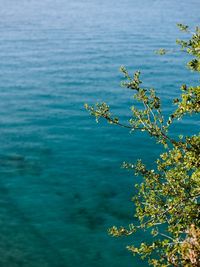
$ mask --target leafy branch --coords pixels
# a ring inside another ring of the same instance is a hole
[[[196,267],[200,266],[200,158],[200,134],[189,136],[178,136],[174,139],[169,136],[170,125],[176,120],[182,119],[186,115],[196,115],[200,113],[200,86],[193,86],[181,85],[181,97],[174,99],[173,104],[177,105],[174,111],[169,118],[165,119],[162,110],[161,100],[157,95],[154,89],[149,90],[142,87],[142,82],[140,78],[140,72],[137,71],[131,76],[125,67],[119,68],[125,79],[122,83],[122,86],[133,91],[134,101],[138,104],[131,107],[131,115],[129,119],[126,123],[120,121],[119,117],[113,116],[107,103],[98,103],[92,106],[85,104],[85,107],[94,118],[95,116],[97,123],[101,117],[108,122],[127,129],[131,132],[136,131],[146,132],[164,146],[165,150],[157,160],[155,169],[149,170],[140,159],[135,164],[129,163],[122,163],[125,169],[133,170],[136,176],[143,177],[143,182],[135,185],[137,189],[138,194],[132,198],[136,209],[135,216],[139,222],[135,225],[131,223],[127,228],[122,226],[120,227],[113,226],[108,230],[109,234],[116,237],[125,236],[129,236],[138,231],[150,229],[154,240],[149,244],[142,242],[138,248],[132,245],[126,248],[133,253],[149,259],[149,264],[158,267],[177,266]],[[200,72],[200,28],[196,27],[195,31],[191,32],[188,26],[182,24],[178,24],[179,29],[190,35],[190,40],[177,40],[177,44],[181,45],[181,51],[185,52],[193,56],[193,59],[188,63],[188,67],[194,71]],[[165,54],[167,50],[161,49],[159,54]]]

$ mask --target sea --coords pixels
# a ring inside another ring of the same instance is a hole
[[[180,95],[181,84],[194,85],[199,83],[199,76],[187,69],[186,64],[191,57],[180,51],[176,43],[177,38],[187,39],[191,36],[178,31],[176,24],[181,23],[189,25],[192,32],[199,23],[200,0],[120,0],[116,1],[112,0],[0,0],[0,267],[143,267],[148,266],[147,262],[132,256],[125,246],[133,244],[138,245],[142,242],[152,242],[148,232],[141,232],[129,237],[115,238],[109,236],[107,230],[114,225],[121,226],[138,223],[134,215],[134,204],[131,199],[136,193],[135,184],[142,181],[142,177],[135,177],[133,172],[128,172],[120,167],[124,161],[133,163],[139,158],[150,168],[154,168],[156,159],[164,149],[145,133],[135,132],[109,124],[102,120],[98,123],[84,108],[85,103],[92,104],[104,102],[109,104],[113,116],[119,116],[120,120],[125,123],[131,118],[131,108],[134,104],[133,92],[120,86],[123,77],[119,70],[121,65],[126,66],[131,74],[140,69],[144,88],[155,88],[162,100],[163,110],[166,117],[175,110],[172,100]],[[180,134],[195,134],[199,129],[200,119],[188,116],[171,127],[169,135],[175,138]],[[160,48],[168,49],[169,53],[164,56],[157,56],[154,51]]]

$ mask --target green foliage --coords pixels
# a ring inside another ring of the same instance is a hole
[[[99,103],[94,106],[85,105],[86,109],[95,117],[97,121],[101,118],[105,119],[110,123],[127,128],[131,131],[137,130],[146,132],[152,137],[156,138],[157,142],[163,145],[164,151],[157,160],[155,169],[149,170],[140,159],[135,164],[123,162],[123,167],[130,170],[134,170],[135,174],[143,177],[143,182],[136,186],[138,190],[138,194],[133,198],[136,208],[137,225],[132,224],[127,227],[119,227],[114,226],[109,229],[109,234],[116,237],[132,235],[139,230],[151,230],[152,238],[152,243],[141,243],[139,247],[132,245],[126,248],[133,253],[149,259],[149,264],[155,266],[200,266],[200,155],[200,133],[192,136],[179,136],[175,138],[171,138],[169,134],[170,126],[175,121],[183,117],[187,114],[192,115],[200,113],[200,86],[192,86],[182,85],[181,89],[182,91],[180,98],[172,101],[178,106],[169,118],[165,119],[163,115],[161,101],[153,88],[149,90],[142,87],[142,83],[140,79],[140,71],[136,71],[132,78],[124,66],[120,68],[126,80],[122,86],[132,90],[134,93],[134,100],[140,103],[140,108],[131,107],[131,116],[127,124],[121,123],[118,117],[113,116],[107,103]],[[189,32],[189,27],[182,24],[177,24],[181,31],[191,34],[191,38],[187,41],[178,40],[177,42],[185,52],[191,54],[194,58],[188,63],[188,67],[194,71],[200,72],[200,29],[197,27],[194,33]],[[165,50],[161,50],[161,54],[165,54]]]
[[[181,31],[185,32],[189,32],[189,27],[186,25],[184,25],[180,23],[178,23],[177,26]]]
[[[181,30],[192,34],[192,36],[188,41],[182,40],[177,39],[176,42],[180,45],[182,50],[187,52],[189,54],[193,55],[195,58],[188,62],[188,66],[191,70],[200,72],[200,28],[198,27],[197,26],[194,33],[193,33],[189,31],[189,27],[181,24],[178,24]]]
[[[159,48],[161,49],[154,51],[157,53],[155,54],[161,55],[165,55],[167,52],[167,50],[163,48]]]

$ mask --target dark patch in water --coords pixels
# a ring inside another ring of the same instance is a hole
[[[76,192],[76,194],[75,192],[73,196],[74,200],[80,201],[82,198],[80,193]]]
[[[42,169],[38,161],[36,159],[35,161],[27,159],[22,155],[15,154],[11,155],[1,155],[0,158],[0,169],[1,167],[3,171],[10,172],[16,172],[20,174],[21,175],[27,174],[34,175],[41,175],[42,171]]]
[[[117,192],[114,188],[105,187],[104,189],[99,192],[99,196],[102,198],[107,198],[105,199],[112,198],[116,197],[118,193]]]
[[[86,227],[90,229],[91,230],[97,230],[97,229],[102,227],[105,223],[105,218],[100,214],[96,214],[96,211],[90,210],[84,207],[80,207],[74,211],[72,215],[71,213],[71,219],[73,222],[74,223],[86,225]]]
[[[17,165],[21,166],[22,163],[23,165],[25,161],[25,157],[22,155],[12,154],[14,155],[0,155],[0,164],[1,166],[5,166],[9,165],[8,166],[12,165],[15,166],[19,166]]]

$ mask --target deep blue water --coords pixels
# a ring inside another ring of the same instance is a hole
[[[167,114],[174,109],[168,104],[179,92],[179,88],[182,83],[197,83],[197,76],[190,72],[184,66],[188,60],[183,53],[175,53],[162,57],[156,56],[153,51],[161,47],[175,49],[175,39],[181,36],[175,25],[179,22],[192,26],[199,25],[199,16],[200,4],[199,0],[184,1],[165,0],[161,1],[151,0],[100,0],[56,0],[35,1],[31,0],[0,0],[0,7],[0,195],[0,267],[75,267],[114,267],[147,266],[137,258],[133,258],[125,249],[126,244],[145,240],[145,233],[128,239],[113,239],[107,235],[107,227],[114,225],[126,225],[134,221],[131,198],[134,193],[134,183],[138,180],[119,167],[123,161],[134,161],[140,157],[151,167],[159,152],[160,147],[155,147],[154,141],[139,133],[130,135],[126,130],[104,124],[96,124],[83,107],[85,102],[92,104],[103,100],[109,103],[114,112],[126,120],[130,112],[129,108],[132,104],[131,92],[119,87],[121,76],[118,70],[121,65],[126,65],[131,72],[141,69],[143,82],[148,87],[152,86],[156,88],[163,99],[164,110]],[[172,129],[172,134],[194,132],[198,129],[197,121],[185,119]]]

